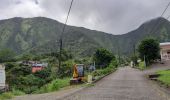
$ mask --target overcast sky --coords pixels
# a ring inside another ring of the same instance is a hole
[[[90,29],[102,31],[109,33],[116,34],[123,34],[135,29],[141,25],[144,22],[156,17],[159,17],[167,5],[170,0],[74,0],[74,4],[73,5],[68,23],[70,25],[85,27]],[[61,22],[65,22],[66,16],[71,0],[0,0],[0,19],[5,19],[15,17],[34,17],[41,16],[51,18],[57,20]],[[169,8],[164,16],[165,18],[169,16],[170,14],[170,8]]]

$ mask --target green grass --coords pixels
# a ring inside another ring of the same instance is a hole
[[[0,100],[5,100],[10,99],[15,96],[18,96],[26,94],[25,93],[21,91],[14,89],[13,88],[11,92],[8,92],[0,94]]]
[[[50,83],[42,87],[38,90],[34,93],[46,93],[56,91],[67,86],[69,86],[70,78],[65,78],[63,79],[58,79],[54,80]]]
[[[170,70],[162,70],[164,71],[159,71],[155,73],[160,74],[160,76],[158,78],[159,81],[168,87],[170,87]]]
[[[10,99],[14,96],[12,92],[8,92],[0,94],[0,100],[3,100]]]
[[[19,90],[13,89],[12,90],[12,94],[15,96],[25,95],[25,93]]]

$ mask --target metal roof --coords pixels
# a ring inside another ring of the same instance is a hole
[[[163,42],[165,43],[160,43],[161,46],[168,45],[170,45],[170,42]]]

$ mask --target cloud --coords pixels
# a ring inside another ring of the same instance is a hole
[[[162,12],[165,8],[169,1],[170,0],[74,0],[74,1],[70,16],[68,23],[70,25],[80,26],[88,28],[106,32],[114,34],[123,34],[128,32],[138,27],[144,22],[153,18],[160,16]],[[71,0],[0,0],[0,19],[4,19],[14,17],[31,17],[42,16],[50,18],[57,20],[61,22],[65,22],[66,16]],[[170,10],[168,10],[164,16],[165,17],[169,16],[170,14]]]

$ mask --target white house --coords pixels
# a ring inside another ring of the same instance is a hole
[[[160,43],[160,47],[161,51],[160,49],[161,59],[166,61],[169,60],[170,60],[170,42],[166,42],[164,43]]]
[[[6,88],[5,87],[5,83],[6,79],[5,72],[5,66],[0,64],[0,89]]]

